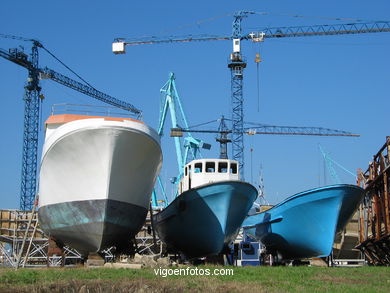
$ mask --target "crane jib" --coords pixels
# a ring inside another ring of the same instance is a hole
[[[333,35],[354,34],[367,33],[390,32],[390,21],[377,21],[379,22],[357,23],[325,25],[302,26],[286,27],[277,27],[253,29],[258,33],[242,33],[237,38],[256,41],[254,37],[260,34],[264,34],[264,38],[299,37],[306,36],[320,36]],[[172,43],[199,41],[206,41],[229,40],[233,39],[233,35],[223,35],[219,36],[213,35],[185,35],[183,36],[147,37],[127,39],[115,39],[115,42],[122,42],[126,45],[142,45],[149,44]]]
[[[44,76],[53,80],[54,81],[69,87],[78,91],[84,94],[88,95],[105,103],[131,112],[135,114],[139,114],[143,113],[132,105],[123,101],[117,99],[99,91],[94,88],[76,81],[59,73],[47,68],[39,70]]]

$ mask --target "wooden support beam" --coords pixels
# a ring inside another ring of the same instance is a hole
[[[383,184],[384,188],[383,193],[384,211],[384,216],[385,230],[386,234],[389,234],[390,230],[390,218],[389,203],[388,184],[388,175],[386,171],[383,176]]]

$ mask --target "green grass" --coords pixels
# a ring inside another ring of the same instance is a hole
[[[152,268],[138,270],[97,268],[93,269],[78,268],[36,269],[21,269],[17,271],[10,269],[0,269],[0,292],[112,292],[201,292],[206,291],[213,292],[390,292],[390,268],[384,267],[338,268],[298,267],[234,267],[234,276],[170,276],[164,277],[157,275]],[[213,270],[221,267],[199,266],[195,268]]]

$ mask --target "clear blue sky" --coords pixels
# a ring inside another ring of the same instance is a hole
[[[97,88],[111,95],[130,102],[143,110],[145,123],[157,127],[159,111],[159,90],[166,81],[170,71],[175,72],[177,85],[190,125],[216,119],[222,114],[230,117],[230,73],[227,67],[227,60],[232,48],[230,41],[136,46],[127,47],[127,55],[116,56],[110,51],[113,38],[150,35],[216,34],[225,35],[231,34],[232,12],[239,10],[251,10],[270,14],[251,16],[243,21],[244,33],[260,27],[343,23],[333,18],[345,18],[344,22],[352,22],[356,19],[373,20],[389,20],[390,1],[380,1],[241,1],[71,1],[5,1],[0,8],[0,33],[38,39],[57,56]],[[262,164],[267,198],[271,203],[275,203],[294,193],[323,184],[324,177],[323,164],[317,145],[321,144],[335,160],[351,171],[361,168],[366,169],[369,161],[390,134],[387,119],[390,106],[389,94],[390,90],[390,33],[280,39],[270,39],[259,45],[247,41],[243,42],[243,52],[248,61],[244,82],[245,120],[275,125],[316,126],[345,130],[361,134],[361,138],[349,138],[282,136],[254,136],[246,138],[245,145],[253,148],[253,156],[246,152],[246,179],[258,180],[259,165]],[[17,208],[19,204],[23,119],[23,98],[26,70],[4,59],[0,59],[1,136],[0,153],[0,208]],[[51,105],[57,103],[99,104],[92,99],[48,80],[41,81],[45,98],[42,109],[43,121],[49,115]],[[164,159],[163,178],[174,177],[177,172],[173,141],[166,135],[163,139]],[[40,64],[75,78],[49,56],[41,51]],[[29,52],[29,44],[0,38],[0,48],[6,49],[22,45]],[[218,148],[212,135],[204,138],[214,146],[205,156],[217,156]],[[257,52],[261,52],[260,76],[256,75],[256,66],[253,61]],[[354,183],[353,178],[337,170],[343,182]],[[260,111],[257,110],[257,78],[260,82]],[[284,15],[303,15],[298,18]]]

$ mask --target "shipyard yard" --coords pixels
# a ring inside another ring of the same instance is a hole
[[[351,5],[334,0],[319,5],[306,0],[286,4],[224,1],[224,6],[203,0],[192,3],[107,3],[51,2],[34,3],[23,1],[3,4],[6,14],[0,20],[0,91],[3,105],[0,117],[1,144],[0,157],[0,292],[367,292],[388,292],[390,281],[390,134],[387,120],[390,107],[389,91],[390,7],[388,1],[380,0],[374,6],[361,0]]]
[[[114,270],[106,269],[42,269],[13,271],[9,269],[0,269],[0,292],[112,292],[240,292],[369,292],[387,292],[390,281],[387,268],[381,267],[347,268],[285,267],[248,267],[246,268],[234,268],[234,276],[205,277],[183,276],[156,277],[153,269],[133,270],[118,269]]]

